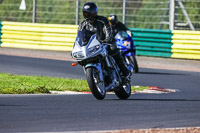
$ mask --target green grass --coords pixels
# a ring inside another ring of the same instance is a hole
[[[31,94],[46,93],[50,93],[50,91],[67,91],[65,90],[72,91],[90,91],[86,80],[71,79],[61,78],[50,77],[36,76],[30,76],[16,75],[4,73],[0,73],[0,94]],[[146,87],[133,87],[132,85],[132,91],[142,90],[148,88]]]

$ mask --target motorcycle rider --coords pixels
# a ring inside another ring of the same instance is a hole
[[[120,53],[119,49],[118,49],[114,39],[113,36],[112,30],[109,24],[109,22],[107,18],[103,16],[99,16],[98,13],[98,9],[95,3],[91,2],[87,2],[83,5],[82,10],[84,18],[84,19],[80,24],[78,28],[79,31],[82,31],[83,29],[88,30],[91,32],[94,32],[94,35],[96,32],[97,38],[100,42],[101,42],[110,44],[108,48],[108,53],[114,58],[120,69],[125,79],[129,78],[131,74],[127,67],[126,68],[124,60]]]
[[[131,38],[133,36],[131,32],[122,22],[118,21],[118,19],[117,15],[113,14],[111,14],[108,18],[110,26],[112,27],[112,31],[114,32],[114,36],[120,31],[125,31]]]
[[[132,39],[133,36],[131,32],[122,22],[118,21],[118,19],[117,15],[113,14],[111,14],[108,18],[110,26],[111,26],[113,32],[114,38],[119,31],[123,31],[126,32]],[[136,54],[136,51],[134,43],[133,44],[134,53]]]

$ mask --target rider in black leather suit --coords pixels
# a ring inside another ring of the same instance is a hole
[[[123,31],[127,33],[130,37],[133,37],[133,34],[131,32],[122,22],[118,21],[118,19],[117,15],[113,14],[111,14],[108,18],[110,26],[111,26],[112,30],[114,36],[116,36],[117,33],[121,31]],[[134,46],[133,50],[134,48],[134,52],[136,55],[136,49],[134,43],[133,46],[134,44],[133,48]]]
[[[122,22],[118,21],[118,19],[117,15],[113,14],[111,14],[108,18],[110,26],[111,26],[114,36],[120,31],[125,31],[131,38],[133,36],[131,32]]]
[[[101,42],[111,44],[108,50],[109,54],[112,55],[119,67],[123,74],[126,78],[130,76],[131,74],[130,72],[125,65],[124,60],[120,53],[119,49],[118,49],[114,39],[111,27],[110,27],[108,19],[105,17],[97,15],[98,11],[98,9],[95,3],[91,2],[88,2],[84,4],[82,9],[84,18],[85,18],[81,23],[79,26],[78,30],[81,31],[84,29],[88,30],[97,34],[97,39]]]

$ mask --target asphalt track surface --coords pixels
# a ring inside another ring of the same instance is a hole
[[[44,132],[87,131],[91,131],[125,129],[163,128],[184,127],[200,127],[200,87],[199,83],[200,79],[200,72],[190,71],[181,71],[166,69],[140,67],[140,73],[133,75],[132,80],[132,85],[152,86],[156,86],[164,88],[169,88],[179,90],[175,93],[163,94],[132,94],[128,100],[119,100],[114,94],[108,94],[104,100],[96,100],[91,94],[77,95],[0,95],[0,132]],[[37,75],[57,77],[66,77],[84,79],[85,77],[80,67],[71,67],[72,62],[63,60],[58,60],[12,56],[0,54],[0,73],[9,73],[27,75]]]

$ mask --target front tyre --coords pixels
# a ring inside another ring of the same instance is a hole
[[[134,65],[134,72],[137,73],[139,72],[139,69],[137,61],[135,57],[134,56],[130,56],[129,58],[130,62]]]
[[[103,100],[105,98],[106,92],[104,82],[100,80],[100,77],[98,69],[97,69],[94,67],[89,67],[91,68],[87,68],[86,71],[86,76],[89,87],[94,97],[99,100]]]
[[[131,87],[130,83],[125,83],[125,84],[118,88],[114,90],[114,91],[118,98],[123,99],[127,99],[131,94]]]

